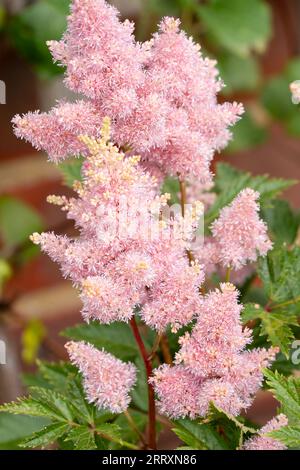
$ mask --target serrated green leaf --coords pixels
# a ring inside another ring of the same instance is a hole
[[[19,415],[19,416],[12,415],[8,413],[0,413],[0,450],[8,450],[19,449],[20,442],[33,433],[38,431],[48,424],[50,424],[50,420],[43,418],[31,417]]]
[[[297,234],[299,226],[300,220],[299,215],[294,212],[287,201],[283,200],[273,200],[270,207],[263,207],[261,211],[261,216],[266,222],[268,226],[269,232],[273,240],[278,244],[282,244],[284,243],[291,244],[295,241]]]
[[[70,404],[65,396],[61,394],[54,390],[47,389],[36,387],[31,387],[30,390],[33,395],[42,403],[47,405],[51,409],[63,418],[68,421],[72,421],[74,417],[71,408]]]
[[[55,423],[45,427],[41,430],[34,433],[30,436],[22,441],[20,445],[22,447],[33,448],[46,446],[54,442],[68,432],[69,426],[68,424],[60,423]]]
[[[244,323],[258,318],[261,321],[260,326],[262,336],[266,335],[268,339],[273,346],[278,346],[282,352],[287,357],[289,356],[291,340],[295,338],[291,326],[292,325],[298,326],[297,317],[294,315],[289,315],[284,312],[270,312],[256,304],[247,303],[244,307],[242,314],[242,319]]]
[[[10,246],[18,245],[28,241],[28,237],[34,232],[43,230],[44,224],[39,214],[32,208],[30,206],[19,200],[10,196],[0,196],[0,235],[5,245]]]
[[[72,441],[74,444],[76,450],[93,450],[97,448],[97,447],[93,430],[85,425],[80,425],[82,426],[75,427],[69,432],[67,438],[64,440],[68,441]]]
[[[19,398],[14,402],[6,404],[0,406],[0,412],[5,412],[17,415],[21,415],[41,417],[45,417],[51,419],[60,421],[64,420],[60,413],[53,409],[53,407],[49,407],[47,403],[43,403],[32,397],[26,397],[24,398]]]
[[[276,247],[264,258],[261,258],[259,262],[258,272],[264,284],[264,288],[270,300],[276,304],[282,305],[286,302],[290,302],[293,307],[295,313],[300,311],[300,285],[299,281],[300,273],[300,247],[295,246],[292,250],[288,250],[286,246]]]
[[[197,11],[208,31],[222,47],[224,47],[230,51],[241,56],[247,56],[252,49],[258,52],[263,52],[271,35],[271,16],[269,6],[262,0],[251,0],[251,2],[247,2],[239,0],[210,0],[207,4],[199,6]]]
[[[268,435],[280,441],[288,447],[295,448],[299,448],[300,444],[300,424],[293,426],[287,426],[275,431],[268,433]]]
[[[265,375],[267,380],[267,384],[277,400],[281,403],[281,411],[287,416],[289,421],[289,425],[299,425],[300,419],[300,377],[296,377],[292,376],[288,377],[285,377],[277,372],[278,371],[273,372],[269,370],[265,370]]]
[[[226,437],[226,441],[228,444],[229,449],[234,450],[242,446],[245,435],[253,434],[257,431],[245,423],[245,419],[241,417],[236,417],[226,412],[218,407],[211,401],[207,418],[204,420],[215,427],[220,428]]]
[[[191,421],[187,419],[176,420],[175,425],[176,427],[172,429],[175,434],[191,449],[196,450],[225,450],[229,448],[226,443],[223,439],[217,432],[214,427],[209,424],[205,424]]]
[[[62,332],[62,335],[71,339],[80,341],[83,340],[88,342],[100,349],[104,348],[107,351],[124,360],[135,359],[139,354],[139,352],[132,333],[129,326],[124,323],[114,323],[110,325],[102,325],[95,321],[88,324],[79,324],[73,327],[68,328]]]
[[[83,158],[77,158],[70,160],[70,159],[66,161],[59,164],[59,167],[63,175],[64,182],[67,186],[72,188],[75,181],[82,181],[82,176],[81,169],[82,171]]]

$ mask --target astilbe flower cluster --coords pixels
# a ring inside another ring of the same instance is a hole
[[[242,409],[246,409],[251,405],[254,396],[262,384],[263,376],[262,369],[270,364],[274,360],[277,350],[276,348],[247,351],[244,347],[251,342],[251,333],[246,327],[243,331],[240,316],[242,307],[238,302],[238,290],[231,284],[221,284],[220,289],[209,293],[203,298],[199,311],[197,321],[191,333],[187,333],[179,340],[181,347],[176,357],[177,366],[171,367],[164,365],[156,371],[152,380],[159,398],[159,406],[162,413],[174,418],[203,416],[207,414],[210,402],[214,402],[216,406],[233,415],[238,415]],[[177,383],[177,390],[174,394],[174,383]]]
[[[64,197],[50,196],[48,201],[61,205],[69,218],[73,219],[81,234],[77,239],[70,239],[50,233],[34,234],[32,238],[33,242],[41,245],[42,250],[61,265],[64,276],[70,278],[80,290],[80,295],[83,302],[83,315],[86,320],[96,319],[103,323],[110,323],[114,321],[128,321],[134,314],[135,306],[141,306],[141,315],[147,325],[161,332],[169,325],[175,330],[191,321],[197,312],[200,301],[198,290],[204,279],[203,269],[196,263],[189,265],[186,255],[187,241],[182,238],[181,227],[181,216],[169,221],[160,220],[160,207],[166,204],[169,195],[155,196],[156,183],[154,178],[145,172],[138,164],[139,158],[133,156],[128,158],[115,146],[109,142],[109,121],[105,121],[102,131],[103,138],[97,140],[81,136],[81,141],[85,142],[90,152],[85,161],[83,169],[83,182],[74,184],[79,197],[68,200]]]
[[[66,344],[66,348],[69,354],[71,362],[79,368],[83,375],[83,381],[86,395],[90,403],[95,403],[100,409],[107,409],[114,413],[122,413],[127,409],[131,399],[129,393],[136,381],[136,367],[130,363],[125,363],[106,352],[101,351],[90,345],[83,342],[70,342]]]
[[[222,87],[214,61],[204,58],[199,47],[179,29],[179,21],[171,18],[165,18],[151,41],[144,44],[137,43],[133,36],[133,26],[129,21],[119,22],[118,11],[103,0],[73,0],[66,33],[61,41],[50,41],[49,46],[55,61],[66,67],[65,85],[86,98],[73,103],[61,102],[48,114],[36,112],[14,118],[16,135],[31,142],[34,146],[47,152],[51,160],[58,161],[70,155],[86,155],[86,149],[76,136],[83,134],[99,137],[103,118],[108,115],[112,120],[113,140],[120,146],[127,146],[140,155],[148,168],[155,174],[193,175],[204,181],[211,178],[209,167],[215,151],[224,148],[231,136],[228,127],[235,123],[243,111],[242,106],[236,103],[217,104],[217,94]]]
[[[204,247],[202,245],[195,250],[199,260],[205,267],[206,272],[212,273],[218,271],[222,273],[227,269],[235,270],[236,274],[236,279],[245,278],[251,271],[251,266],[247,266],[247,263],[255,262],[259,255],[264,257],[272,247],[272,243],[268,236],[266,223],[259,216],[259,206],[258,201],[260,194],[250,188],[245,188],[238,194],[229,206],[225,206],[220,212],[219,217],[212,223],[211,228],[212,236],[207,238]]]
[[[284,414],[280,414],[271,420],[264,426],[259,431],[259,435],[247,440],[243,446],[242,450],[252,450],[256,451],[269,450],[286,450],[287,448],[285,445],[276,439],[269,436],[268,437],[268,433],[278,430],[288,425],[288,419]]]
[[[210,165],[214,152],[223,148],[230,138],[229,126],[234,124],[242,112],[242,106],[235,103],[217,104],[217,95],[223,86],[218,76],[215,62],[203,57],[199,47],[179,29],[179,21],[168,17],[162,21],[157,32],[149,42],[140,45],[133,37],[133,26],[129,21],[120,22],[117,11],[103,0],[73,0],[66,33],[61,41],[48,43],[54,59],[66,68],[65,85],[85,98],[73,103],[61,102],[47,114],[38,112],[14,117],[16,135],[30,141],[34,146],[47,152],[51,160],[56,162],[70,155],[84,157],[81,182],[75,182],[76,197],[50,196],[49,202],[60,205],[69,219],[73,219],[80,235],[73,239],[52,233],[32,234],[32,241],[60,265],[64,276],[70,279],[79,291],[83,306],[82,313],[85,321],[96,320],[105,325],[115,321],[131,321],[137,309],[146,324],[160,334],[170,327],[174,331],[195,321],[192,330],[180,338],[180,349],[172,366],[165,364],[155,370],[149,382],[157,394],[160,412],[172,418],[206,416],[211,401],[234,416],[249,407],[262,381],[262,369],[273,361],[277,350],[273,348],[247,351],[246,346],[251,343],[251,331],[242,328],[237,289],[230,283],[223,284],[215,291],[200,296],[199,288],[204,280],[204,264],[207,275],[210,270],[209,264],[237,270],[271,249],[266,227],[259,217],[258,194],[250,189],[243,190],[212,225],[212,235],[206,244],[197,249],[194,259],[190,252],[193,235],[203,205],[197,204],[183,216],[176,214],[167,219],[163,215],[170,195],[157,196],[159,180],[168,174],[191,178],[190,198],[198,183],[200,196],[206,207],[214,202],[215,195],[205,192],[211,189]],[[81,371],[88,400],[99,406],[120,414],[130,403],[129,393],[135,382],[135,368],[88,344],[70,342],[67,347],[71,360]],[[260,441],[248,441],[247,447],[258,445]],[[262,430],[261,439],[266,439]]]

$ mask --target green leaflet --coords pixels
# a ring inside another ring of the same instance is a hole
[[[187,419],[182,419],[175,422],[175,428],[173,428],[174,433],[187,445],[189,449],[198,450],[224,450],[228,449],[226,442],[222,438],[217,432],[214,427],[209,424],[204,424],[194,421]]]
[[[35,448],[36,447],[44,447],[49,444],[55,441],[69,431],[69,424],[60,423],[56,423],[52,424],[33,434],[29,437],[23,440],[20,446],[23,447]]]
[[[81,171],[82,169],[83,159],[84,158],[80,157],[79,158],[67,159],[69,160],[63,162],[59,164],[59,167],[62,173],[64,182],[65,185],[72,188],[75,181],[82,181],[82,175]]]
[[[262,336],[266,335],[268,339],[273,346],[278,346],[287,358],[289,355],[291,342],[294,337],[294,333],[290,327],[292,325],[298,326],[297,317],[294,315],[288,315],[284,312],[269,312],[256,304],[251,304],[247,303],[244,308],[242,315],[243,322],[246,323],[257,318],[261,321],[260,328],[260,333]]]
[[[237,0],[210,0],[207,4],[199,6],[197,11],[207,30],[220,44],[231,52],[243,57],[249,55],[250,51],[254,50],[258,52],[263,52],[271,35],[271,16],[269,6],[262,0],[252,0],[248,2]]]

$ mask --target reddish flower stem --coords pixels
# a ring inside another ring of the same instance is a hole
[[[149,385],[149,380],[152,375],[152,365],[151,360],[147,353],[144,343],[139,331],[135,318],[133,317],[130,321],[130,323],[133,333],[141,354],[145,367],[147,376],[148,390],[148,418],[149,416],[148,443],[150,449],[156,449],[156,422],[155,399],[154,388],[150,383]]]

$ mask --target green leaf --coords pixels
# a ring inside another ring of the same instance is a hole
[[[290,327],[292,325],[298,326],[297,317],[293,315],[288,315],[284,312],[268,312],[257,304],[245,304],[242,316],[243,320],[245,323],[254,319],[260,319],[260,326],[261,330],[260,333],[263,337],[266,335],[268,339],[273,346],[278,346],[286,357],[289,356],[291,340],[295,338],[293,332]]]
[[[83,340],[88,342],[100,349],[104,348],[107,351],[124,360],[133,359],[139,355],[139,352],[130,328],[126,323],[114,323],[110,325],[102,325],[95,321],[88,324],[79,324],[73,327],[68,328],[62,332],[62,335],[71,339],[80,341]]]
[[[176,427],[172,429],[176,435],[191,449],[196,450],[224,450],[228,449],[228,447],[223,439],[217,432],[213,426],[209,424],[204,424],[188,420],[189,419],[182,419],[175,422]]]
[[[293,426],[287,426],[275,431],[268,433],[268,435],[280,441],[288,447],[293,448],[299,448],[300,444],[300,424]]]
[[[253,434],[257,431],[255,429],[246,425],[243,418],[234,416],[217,407],[213,402],[210,403],[209,412],[207,418],[205,421],[211,424],[215,429],[216,426],[222,430],[226,437],[227,441],[229,441],[228,445],[230,449],[235,449],[240,448],[243,442],[244,436],[249,434]]]
[[[0,234],[6,246],[13,246],[21,244],[27,241],[29,236],[36,231],[38,232],[43,230],[44,224],[39,214],[33,209],[22,201],[9,196],[0,196]]]
[[[137,357],[135,361],[135,364],[137,368],[137,380],[136,384],[131,393],[133,404],[142,410],[147,411],[148,409],[148,395],[147,378],[144,364],[141,358]]]
[[[251,2],[247,2],[239,0],[210,0],[208,3],[198,8],[198,12],[207,30],[221,46],[238,55],[243,56],[247,56],[252,49],[260,53],[264,51],[271,36],[271,16],[269,6],[262,0],[251,0]]]
[[[205,221],[208,226],[216,218],[217,218],[221,209],[225,206],[231,203],[241,190],[247,187],[255,190],[260,193],[260,204],[262,208],[283,191],[296,183],[292,180],[276,179],[270,178],[266,175],[253,176],[249,173],[238,170],[226,163],[218,163],[217,168],[215,182],[215,191],[217,192],[218,196],[215,202],[206,215]]]
[[[279,306],[287,302],[291,302],[290,309],[295,313],[300,312],[300,285],[299,281],[300,271],[300,247],[295,247],[291,250],[289,250],[284,246],[281,247],[275,247],[272,251],[268,253],[267,257],[260,259],[258,272],[264,284],[264,288],[270,300]],[[288,309],[289,304],[286,308]]]
[[[77,158],[70,160],[70,159],[66,161],[59,164],[59,167],[63,175],[65,185],[72,188],[75,181],[82,181],[82,176],[81,169],[82,171],[83,158]]]
[[[267,384],[277,400],[281,403],[281,412],[285,414],[287,417],[290,425],[299,425],[300,419],[300,377],[291,376],[289,377],[285,377],[277,372],[278,371],[273,372],[269,370],[265,370],[265,375],[267,380]]]
[[[235,125],[232,130],[232,138],[229,144],[226,149],[226,153],[232,153],[246,150],[257,147],[266,141],[267,137],[267,133],[266,129],[257,124],[254,120],[249,112],[246,112],[240,120]]]
[[[36,418],[25,416],[15,416],[8,413],[0,413],[0,450],[9,450],[18,449],[20,442],[33,433],[38,431],[51,422],[47,419],[41,418]]]
[[[5,412],[17,415],[23,415],[30,416],[43,417],[59,421],[63,420],[61,414],[57,412],[57,410],[54,411],[53,408],[48,406],[48,404],[42,403],[36,399],[32,397],[26,397],[24,398],[19,398],[14,402],[6,404],[0,406],[0,412]]]
[[[95,440],[94,432],[90,428],[85,425],[80,425],[82,426],[75,427],[69,432],[67,438],[64,440],[68,441],[72,441],[74,444],[76,450],[93,450],[97,448],[97,446]]]
[[[298,58],[291,61],[281,76],[278,76],[268,81],[262,92],[261,99],[263,105],[274,119],[278,120],[284,124],[286,128],[292,135],[299,136],[300,134],[300,116],[299,107],[292,103],[291,94],[289,87],[290,83],[299,79],[300,73],[300,59]]]
[[[69,426],[68,424],[60,423],[56,423],[45,427],[45,428],[32,434],[32,435],[22,441],[20,445],[22,447],[36,448],[37,447],[43,447],[50,444],[54,442],[68,432]]]
[[[36,387],[32,387],[30,390],[39,401],[47,406],[55,412],[65,420],[69,421],[73,421],[73,415],[70,404],[65,396],[61,394],[54,390],[47,389]]]
[[[21,10],[18,14],[13,16],[8,24],[8,32],[10,39],[21,55],[27,59],[32,64],[33,64],[42,77],[49,78],[62,72],[63,69],[53,64],[51,55],[46,44],[47,40],[59,40],[66,28],[66,19],[69,9],[69,0],[40,0]]]
[[[273,200],[271,207],[263,207],[261,213],[262,217],[266,222],[268,226],[269,231],[271,234],[272,238],[276,243],[281,244],[285,243],[290,244],[294,242],[296,238],[299,226],[300,220],[299,215],[294,213],[288,202],[284,200]]]
[[[258,63],[256,59],[251,56],[242,58],[235,55],[223,53],[218,59],[218,66],[220,73],[220,75],[226,86],[222,91],[222,95],[228,95],[234,92],[239,92],[252,91],[256,89],[259,82],[260,74]],[[245,122],[245,117],[244,115],[243,118],[240,122]]]

